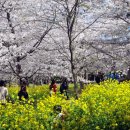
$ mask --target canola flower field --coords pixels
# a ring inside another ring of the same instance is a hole
[[[83,90],[81,95],[80,95],[78,100],[76,100],[72,97],[68,100],[62,95],[58,94],[50,97],[49,93],[48,86],[27,87],[27,90],[29,94],[29,101],[23,101],[19,102],[17,96],[19,88],[17,87],[10,87],[9,90],[11,101],[4,105],[0,105],[0,130],[129,130],[130,128],[130,82],[127,81],[119,84],[117,81],[105,81],[100,85],[94,84],[90,84]],[[56,104],[62,106],[62,113],[65,119],[57,118],[58,112],[54,111],[53,109]]]

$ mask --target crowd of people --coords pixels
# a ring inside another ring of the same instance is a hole
[[[108,79],[117,80],[120,82],[127,80],[130,80],[130,67],[127,72],[127,74],[123,74],[123,72],[121,71],[109,71],[111,72],[104,74],[106,73],[99,72],[96,74],[92,73],[88,75],[88,80],[93,81],[94,81],[98,84],[100,84],[100,82],[101,82]]]
[[[18,93],[19,100],[23,100],[22,99],[23,96],[26,100],[27,99],[29,98],[27,90],[27,83],[25,79],[20,79],[20,89]],[[0,100],[2,104],[5,104],[6,103],[6,99],[8,95],[8,88],[6,86],[6,81],[2,80],[0,80]],[[68,100],[69,97],[68,96],[68,82],[66,78],[64,78],[60,86],[60,92],[61,94],[65,94]],[[52,78],[51,83],[49,86],[50,91],[50,95],[51,97],[52,93],[55,93],[56,95],[57,89],[57,85],[55,80],[53,79]]]
[[[69,87],[68,83],[67,78],[63,78],[62,81],[61,85],[60,86],[60,94],[64,94],[67,98],[68,99],[69,99],[68,92],[68,85]],[[55,95],[57,91],[57,87],[56,82],[53,78],[49,87],[50,89],[50,97],[54,91]]]
[[[96,74],[92,73],[88,76],[88,80],[93,81],[94,81],[98,84],[100,85],[100,81],[101,82],[105,80],[111,79],[112,80],[118,80],[119,82],[119,83],[126,80],[130,80],[130,68],[129,68],[126,75],[125,75],[120,71],[112,71],[108,73],[105,74],[101,72],[99,72]],[[62,82],[60,86],[60,92],[61,94],[65,93],[64,94],[67,98],[68,99],[69,99],[68,92],[68,85],[69,87],[68,83],[67,78],[63,78]],[[57,88],[56,81],[54,79],[51,81],[50,88],[50,95],[52,95],[52,93],[56,93],[57,92]],[[81,87],[83,86],[80,81],[79,83]]]
[[[1,104],[4,104],[2,105],[6,104],[8,95],[8,88],[6,86],[7,82],[6,84],[6,81],[2,80],[0,80],[0,100]],[[27,83],[25,79],[21,79],[23,80],[20,80],[20,89],[18,93],[19,100],[22,100],[22,96],[23,97],[26,99],[28,99],[28,93],[26,89],[27,85]]]
[[[90,73],[92,74],[88,75],[88,80],[93,81],[94,81],[98,84],[100,85],[100,81],[101,82],[107,79],[118,80],[119,82],[119,83],[126,80],[130,80],[130,68],[129,68],[126,75],[125,75],[120,71],[116,72],[118,71],[113,71],[106,74],[105,74],[101,72],[99,72],[96,74]],[[28,93],[26,89],[27,85],[27,83],[25,79],[21,79],[20,82],[20,91],[18,92],[19,100],[23,100],[22,99],[23,96],[26,100],[27,99],[29,98]],[[6,87],[6,82],[2,80],[0,80],[0,100],[3,105],[6,101],[6,97],[8,96],[8,89]],[[67,80],[67,78],[63,78],[61,83],[60,86],[60,94],[64,94],[67,98],[68,100],[69,98],[68,90],[69,84]],[[50,84],[49,87],[50,92],[50,96],[51,96],[53,92],[54,93],[56,94],[57,90],[57,85],[55,80],[53,79],[52,79]]]

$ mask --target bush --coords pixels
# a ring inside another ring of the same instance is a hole
[[[0,129],[3,130],[9,129],[12,130],[40,130],[100,130],[98,129],[107,130],[128,130],[130,127],[130,82],[124,82],[120,84],[116,81],[106,81],[100,84],[102,85],[92,84],[88,85],[83,91],[78,100],[71,98],[70,100],[66,100],[64,96],[58,94],[51,97],[49,95],[49,91],[48,86],[41,86],[28,88],[29,96],[30,94],[30,99],[27,101],[18,102],[17,97],[18,87],[10,87],[9,90],[10,94],[15,102],[13,103],[8,103],[5,105],[0,105],[1,110],[0,113],[1,117],[0,122]],[[61,106],[61,113],[64,115],[62,120],[59,115],[60,111],[58,112],[54,111],[55,106]]]

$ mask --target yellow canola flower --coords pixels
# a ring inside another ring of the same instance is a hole
[[[2,127],[6,128],[8,125],[6,124],[2,124]]]
[[[55,105],[60,105],[62,108],[62,112],[65,113],[64,119],[56,120],[55,127],[58,128],[62,126],[62,130],[73,129],[74,130],[81,129],[79,130],[86,129],[99,129],[103,128],[108,129],[106,128],[113,129],[118,128],[120,124],[117,124],[118,120],[120,123],[121,121],[123,126],[130,128],[129,122],[130,120],[130,82],[125,82],[118,84],[118,81],[106,81],[100,84],[102,85],[91,84],[86,87],[82,92],[79,99],[75,101],[75,98],[71,98],[68,100],[62,96],[54,94],[50,97],[49,92],[48,86],[42,86],[28,87],[27,90],[29,94],[29,99],[27,102],[23,97],[24,101],[19,103],[17,96],[17,93],[19,89],[18,87],[9,87],[9,93],[15,101],[13,105],[11,102],[6,104],[6,106],[0,105],[1,110],[0,113],[1,117],[0,122],[2,122],[1,127],[6,129],[9,125],[10,130],[15,129],[19,130],[23,128],[27,130],[31,129],[40,130],[38,129],[45,130],[55,129],[53,128],[54,118],[60,113],[52,111]],[[111,124],[108,127],[107,124]]]
[[[98,126],[96,126],[96,130],[100,130],[100,127]]]

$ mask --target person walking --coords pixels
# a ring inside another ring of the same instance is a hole
[[[66,95],[67,99],[69,99],[68,94],[68,83],[67,78],[64,78],[61,85],[60,86],[60,92],[62,95],[65,91],[65,97]]]
[[[0,83],[0,100],[2,104],[5,104],[6,102],[6,98],[8,95],[8,89],[6,88],[5,81],[1,80]]]
[[[20,82],[20,88],[21,86],[19,93],[18,91],[19,100],[22,100],[22,97],[25,97],[23,98],[28,99],[28,94],[26,89],[27,83],[25,79],[22,79]]]
[[[95,77],[95,80],[98,85],[100,85],[101,80],[100,75],[99,71]]]
[[[50,94],[51,96],[53,91],[56,95],[57,90],[57,86],[55,80],[53,78],[50,85]]]

